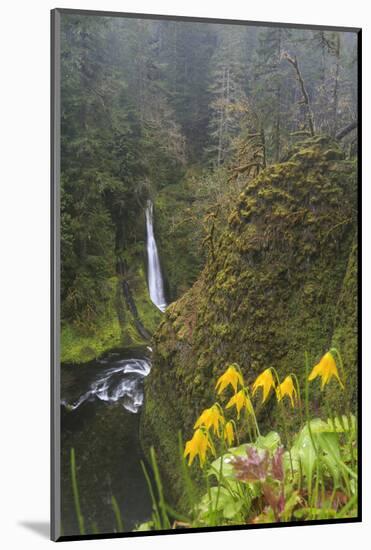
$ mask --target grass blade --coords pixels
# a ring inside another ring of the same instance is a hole
[[[121,514],[116,498],[115,498],[113,494],[111,497],[111,501],[112,507],[115,517],[116,522],[117,532],[123,532],[124,530]]]
[[[70,454],[71,476],[72,486],[74,501],[75,509],[79,527],[80,534],[85,535],[84,519],[81,513],[79,494],[77,480],[76,471],[76,467],[75,452],[74,448],[71,448]]]

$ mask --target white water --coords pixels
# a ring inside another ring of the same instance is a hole
[[[69,402],[62,400],[62,404],[72,410],[74,410],[84,403],[96,399],[110,403],[114,403],[120,401],[124,408],[133,413],[137,413],[143,404],[144,395],[143,380],[150,372],[151,366],[149,359],[124,359],[116,361],[116,365],[99,374],[90,384],[89,389],[78,398]],[[101,360],[100,363],[104,364],[107,361]]]
[[[158,253],[153,226],[153,205],[151,201],[148,201],[145,213],[146,217],[147,239],[148,276],[148,282],[150,297],[153,303],[163,312],[167,306],[165,298],[163,281]]]

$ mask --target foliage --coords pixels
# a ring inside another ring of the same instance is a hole
[[[80,534],[85,534],[84,519],[81,512],[80,506],[80,502],[78,486],[77,482],[76,467],[75,451],[73,447],[70,451],[71,478],[74,500],[76,515],[78,520],[79,530]]]
[[[71,478],[72,490],[74,499],[75,511],[80,535],[85,535],[86,533],[85,520],[83,514],[82,516],[80,501],[79,490],[77,478],[77,469],[76,462],[75,449],[71,447],[70,452],[70,460]],[[114,532],[123,532],[124,528],[120,510],[116,499],[114,495],[111,495],[111,504],[116,524],[116,529],[115,527]],[[92,531],[95,533],[98,533],[98,527],[95,523],[92,527]]]
[[[139,271],[139,265],[122,264],[123,272],[118,271],[118,260],[127,254],[131,257],[138,244],[144,241],[144,206],[149,195],[154,200],[159,221],[159,243],[170,302],[177,299],[193,285],[204,265],[207,253],[231,213],[231,200],[241,189],[241,172],[233,184],[227,185],[229,163],[245,151],[235,168],[240,169],[252,163],[258,166],[280,159],[290,148],[303,122],[296,81],[282,55],[286,52],[297,57],[307,86],[318,130],[332,134],[355,118],[355,37],[348,33],[219,25],[117,18],[96,19],[92,17],[63,14],[61,22],[61,256],[61,308],[63,327],[75,334],[87,334],[94,340],[109,302],[109,281],[113,276],[126,277],[129,268]],[[349,154],[356,149],[353,136],[344,140]],[[124,327],[122,334],[130,340],[129,328]],[[254,133],[262,137],[257,147]]]
[[[238,414],[236,420],[227,420],[228,405],[215,404],[201,413],[194,426],[194,437],[185,444],[184,457],[189,456],[189,467],[194,467],[194,458],[197,454],[204,483],[207,489],[204,495],[198,496],[194,488],[187,493],[191,494],[186,523],[188,528],[205,526],[279,522],[320,519],[353,517],[357,515],[358,492],[357,463],[357,429],[355,417],[349,413],[340,415],[334,410],[326,420],[311,417],[309,399],[309,384],[313,378],[306,367],[304,387],[305,401],[305,419],[303,414],[299,382],[295,376],[295,397],[291,402],[291,406],[300,410],[302,424],[296,433],[288,433],[285,410],[289,401],[284,401],[281,389],[284,385],[273,368],[266,369],[257,379],[251,388],[263,386],[262,403],[266,400],[269,391],[275,394],[282,414],[284,438],[275,431],[271,431],[265,436],[260,435],[255,413],[249,397],[250,391],[246,385],[240,368],[235,364],[229,366],[217,382],[218,395],[233,390],[234,397],[243,391],[248,400],[243,418]],[[332,349],[324,356],[319,364],[326,365],[330,354],[339,383],[346,383],[345,371],[341,365],[342,359],[338,350]],[[235,447],[226,447],[242,434],[247,434],[250,440]],[[164,529],[164,523],[155,518],[146,529]],[[228,441],[224,427],[233,422],[233,438]],[[160,483],[157,463],[153,463],[158,484]],[[329,376],[323,383],[322,390],[324,386],[334,384]],[[162,504],[165,508],[162,484],[160,494]],[[220,454],[219,458],[212,458],[217,448]],[[192,483],[189,477],[185,478],[188,485]],[[339,368],[342,373],[343,381],[339,378]],[[154,513],[157,505],[154,499]],[[313,371],[319,370],[314,366]]]
[[[288,373],[301,374],[302,366],[297,360],[297,350],[311,349],[313,360],[319,360],[325,349],[340,342],[348,368],[348,391],[339,393],[332,387],[326,389],[329,404],[336,407],[355,402],[357,393],[356,377],[357,365],[356,308],[357,301],[355,252],[356,220],[355,165],[345,159],[336,143],[320,135],[296,145],[285,161],[268,167],[255,178],[242,178],[231,185],[242,185],[240,194],[229,202],[229,223],[217,215],[214,236],[214,259],[210,248],[206,249],[206,265],[190,290],[168,307],[164,319],[154,336],[154,366],[146,382],[146,402],[141,427],[141,438],[146,449],[153,443],[159,454],[165,482],[175,502],[184,502],[184,493],[178,481],[178,467],[176,463],[176,445],[168,434],[191,429],[189,410],[208,407],[213,395],[212,380],[220,374],[221,364],[236,362],[242,366],[244,378],[250,382],[268,365],[273,364],[283,380]],[[269,429],[270,418],[276,414],[276,404],[270,399],[266,407],[258,406],[257,415],[263,430]],[[317,404],[319,413],[327,414],[322,401],[316,384],[313,399]],[[299,427],[299,417],[290,413],[288,423],[296,431]]]
[[[62,361],[76,363],[90,360],[111,347],[144,342],[137,323],[153,336],[153,368],[147,382],[145,408],[141,421],[141,439],[151,466],[142,463],[153,505],[153,516],[137,530],[355,517],[357,502],[357,461],[355,413],[357,354],[357,258],[355,162],[356,136],[352,132],[339,143],[333,139],[339,130],[356,120],[356,37],[353,33],[117,18],[97,18],[63,14],[61,32],[61,272]],[[145,269],[145,206],[149,197],[154,204],[156,234],[169,305],[163,318],[149,300]],[[70,456],[72,489],[80,533],[87,529],[81,510],[74,451]],[[298,353],[310,348],[313,373],[306,372],[305,408],[301,399],[302,366]],[[124,530],[117,501],[113,495],[110,502],[116,531]],[[185,444],[174,435],[181,429],[194,434]],[[308,140],[308,111],[312,116],[315,135]],[[304,105],[299,80],[304,83],[308,105]],[[342,348],[346,373],[335,350]],[[214,380],[218,379],[218,402],[214,402]],[[194,424],[190,410],[203,411]],[[286,60],[297,60],[296,73]],[[316,378],[321,378],[324,395]]]
[[[138,237],[144,242],[144,205],[149,193],[149,179],[153,187],[177,176],[182,162],[181,153],[175,146],[176,140],[182,140],[170,111],[167,106],[165,95],[155,91],[155,81],[147,82],[146,95],[147,105],[153,104],[153,110],[144,112],[141,105],[136,105],[136,97],[121,72],[128,48],[136,48],[133,38],[126,43],[115,28],[115,21],[98,22],[92,18],[68,15],[62,18],[62,72],[61,183],[62,267],[61,288],[63,325],[67,331],[82,335],[79,346],[84,347],[83,337],[84,333],[92,340],[101,329],[103,317],[107,317],[107,304],[109,300],[109,280],[116,275],[125,276],[129,266],[123,263],[124,273],[118,272],[117,263],[123,252],[133,250]],[[116,324],[120,314],[116,313]],[[116,46],[119,50],[113,55]]]

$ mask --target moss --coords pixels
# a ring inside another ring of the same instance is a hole
[[[117,311],[117,293],[118,281],[117,277],[113,277],[108,281],[109,295],[103,315],[96,321],[93,327],[88,331],[71,324],[62,324],[61,337],[61,361],[65,363],[81,363],[89,361],[99,356],[106,350],[117,346],[121,343],[122,337],[122,333]]]
[[[141,262],[138,262],[138,266],[134,276],[131,277],[131,285],[133,296],[138,312],[139,318],[146,329],[151,333],[156,329],[162,316],[161,312],[157,308],[150,299],[147,285],[146,272],[144,268],[145,260],[142,256]]]
[[[341,351],[344,367],[346,379],[346,391],[343,397],[347,399],[347,406],[353,410],[357,407],[358,391],[357,375],[358,357],[358,303],[357,299],[358,295],[358,256],[357,235],[355,235],[350,254],[346,271],[336,307],[334,329],[332,341],[332,345]],[[332,395],[332,403],[337,404],[336,396]]]
[[[155,230],[165,284],[166,292],[169,303],[187,291],[196,279],[202,266],[203,254],[200,244],[201,240],[199,232],[199,227],[195,227],[191,208],[193,192],[190,187],[188,179],[175,184],[169,185],[158,193],[155,200]],[[201,219],[198,224],[201,228]]]
[[[205,252],[207,247],[205,240],[212,225],[219,227],[220,222],[224,214],[229,211],[228,193],[232,193],[235,185],[230,183],[226,186],[228,176],[225,166],[211,172],[194,165],[189,167],[181,179],[174,183],[169,184],[159,190],[154,199],[155,230],[168,299],[170,303],[183,295],[196,281],[205,263]],[[218,212],[217,218],[210,216],[210,206],[216,200],[220,201],[216,208]]]
[[[103,314],[87,329],[82,329],[72,324],[62,324],[61,337],[61,362],[66,363],[73,363],[77,364],[84,363],[98,357],[107,350],[121,346],[142,345],[148,343],[138,331],[136,325],[136,321],[124,298],[122,290],[122,278],[114,277],[108,281],[109,297],[103,308]],[[128,276],[130,287],[134,300],[140,322],[150,334],[155,330],[161,318],[161,313],[152,303],[148,294],[143,255],[137,255],[130,263],[131,268]]]
[[[193,424],[198,414],[215,399],[214,384],[228,362],[237,362],[241,367],[247,382],[251,383],[259,372],[268,366],[274,366],[282,377],[293,371],[304,384],[304,352],[309,351],[312,365],[336,341],[343,350],[354,346],[354,327],[352,314],[345,314],[343,304],[350,308],[354,295],[351,259],[356,223],[356,173],[354,163],[344,160],[339,146],[326,137],[321,136],[306,141],[293,149],[286,161],[269,167],[253,180],[247,182],[229,218],[229,223],[216,242],[214,259],[209,258],[204,269],[191,289],[169,308],[154,337],[154,365],[146,383],[147,395],[141,430],[143,445],[155,444],[174,501],[183,502],[177,472],[177,431],[181,429],[185,438],[191,437]],[[273,402],[258,412],[262,429],[271,425],[271,418],[275,415]],[[313,384],[312,402],[317,413],[321,402],[318,385]],[[338,391],[338,406],[342,406]]]

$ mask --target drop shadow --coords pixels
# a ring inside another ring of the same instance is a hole
[[[18,522],[19,525],[36,533],[42,537],[42,538],[46,538],[49,539],[50,537],[50,524],[49,522],[27,521],[22,521]]]

